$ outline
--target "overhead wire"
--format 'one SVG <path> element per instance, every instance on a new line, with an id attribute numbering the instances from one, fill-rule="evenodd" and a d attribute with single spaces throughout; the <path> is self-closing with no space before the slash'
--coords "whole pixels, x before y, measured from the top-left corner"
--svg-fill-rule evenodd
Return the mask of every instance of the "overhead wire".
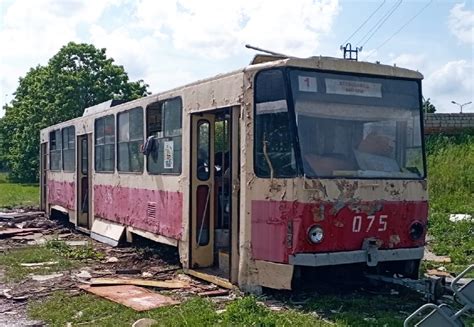
<path id="1" fill-rule="evenodd" d="M 359 27 L 343 42 L 343 45 L 347 43 L 361 28 L 365 26 L 365 25 L 378 11 L 384 4 L 386 1 L 387 0 L 383 0 L 383 2 L 373 11 Z"/>
<path id="2" fill-rule="evenodd" d="M 431 0 L 413 16 L 404 24 L 395 32 L 388 38 L 378 46 L 375 50 L 377 50 L 383 46 L 387 43 L 402 30 L 409 24 L 425 10 L 434 0 Z"/>
<path id="3" fill-rule="evenodd" d="M 402 0 L 397 1 L 395 4 L 385 15 L 381 17 L 377 23 L 369 30 L 357 44 L 361 44 L 362 42 L 364 43 L 360 46 L 362 47 L 366 46 L 365 45 L 385 23 L 397 9 L 401 4 L 404 1 Z"/>

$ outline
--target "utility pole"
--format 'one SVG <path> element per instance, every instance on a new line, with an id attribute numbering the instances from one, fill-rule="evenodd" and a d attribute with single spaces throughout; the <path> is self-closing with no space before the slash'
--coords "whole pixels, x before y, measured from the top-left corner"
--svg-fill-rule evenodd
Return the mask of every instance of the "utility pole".
<path id="1" fill-rule="evenodd" d="M 452 104 L 458 105 L 460 109 L 460 113 L 462 114 L 463 107 L 472 103 L 471 101 L 463 104 L 461 104 L 455 101 L 451 101 Z"/>

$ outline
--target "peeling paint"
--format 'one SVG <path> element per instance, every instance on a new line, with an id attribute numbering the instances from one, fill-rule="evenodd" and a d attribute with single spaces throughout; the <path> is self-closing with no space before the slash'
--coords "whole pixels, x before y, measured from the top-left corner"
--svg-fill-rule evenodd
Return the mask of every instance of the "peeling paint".
<path id="1" fill-rule="evenodd" d="M 49 204 L 55 205 L 59 205 L 70 210 L 75 210 L 75 198 L 76 194 L 75 189 L 75 182 L 49 180 L 47 180 L 48 200 Z"/>

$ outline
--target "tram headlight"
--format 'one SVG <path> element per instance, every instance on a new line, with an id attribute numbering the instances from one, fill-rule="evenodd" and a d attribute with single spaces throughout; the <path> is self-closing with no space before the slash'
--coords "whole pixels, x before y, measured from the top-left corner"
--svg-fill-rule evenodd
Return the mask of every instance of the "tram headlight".
<path id="1" fill-rule="evenodd" d="M 308 232 L 308 237 L 311 242 L 315 244 L 320 243 L 321 243 L 324 237 L 324 233 L 323 229 L 319 226 L 317 225 L 315 225 L 311 227 Z"/>
<path id="2" fill-rule="evenodd" d="M 412 240 L 419 240 L 422 236 L 424 232 L 424 225 L 419 222 L 415 222 L 411 224 L 409 230 L 409 234 Z"/>

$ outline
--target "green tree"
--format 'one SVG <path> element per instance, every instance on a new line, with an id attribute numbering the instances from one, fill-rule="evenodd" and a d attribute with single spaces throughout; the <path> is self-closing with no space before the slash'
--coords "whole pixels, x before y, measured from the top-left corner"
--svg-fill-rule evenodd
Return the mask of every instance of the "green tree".
<path id="1" fill-rule="evenodd" d="M 436 111 L 436 107 L 430 102 L 430 98 L 426 99 L 423 98 L 422 108 L 424 113 L 435 113 Z"/>
<path id="2" fill-rule="evenodd" d="M 0 153 L 11 171 L 10 176 L 13 180 L 29 182 L 38 180 L 39 152 L 39 131 L 43 128 L 56 123 L 81 116 L 85 108 L 112 99 L 132 100 L 149 94 L 147 90 L 148 86 L 143 81 L 131 82 L 123 67 L 115 64 L 113 59 L 106 57 L 106 49 L 98 49 L 88 44 L 79 44 L 71 42 L 60 49 L 58 53 L 51 58 L 46 66 L 40 66 L 30 69 L 26 76 L 19 79 L 19 85 L 10 105 L 5 106 L 5 115 L 0 121 Z"/>

